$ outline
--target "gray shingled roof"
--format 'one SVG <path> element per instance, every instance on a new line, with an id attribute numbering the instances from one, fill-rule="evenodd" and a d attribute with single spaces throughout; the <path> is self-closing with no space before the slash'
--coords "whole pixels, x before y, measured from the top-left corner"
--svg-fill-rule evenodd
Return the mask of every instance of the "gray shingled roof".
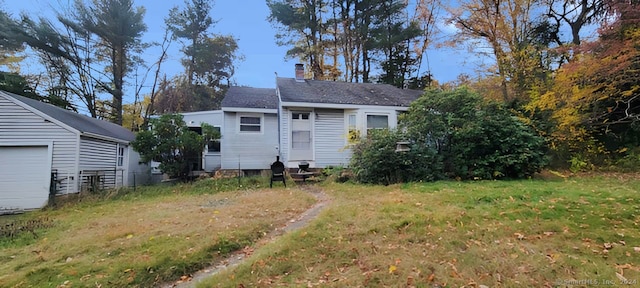
<path id="1" fill-rule="evenodd" d="M 232 107 L 239 108 L 247 108 L 270 109 L 277 109 L 277 105 L 278 101 L 275 89 L 267 88 L 236 87 L 235 87 L 230 87 L 227 91 L 221 105 L 224 108 L 228 108 Z"/>
<path id="2" fill-rule="evenodd" d="M 21 102 L 83 133 L 90 133 L 110 137 L 129 142 L 135 140 L 135 134 L 121 126 L 106 121 L 93 118 L 70 111 L 61 108 L 53 105 L 4 91 L 0 91 L 0 92 Z"/>
<path id="3" fill-rule="evenodd" d="M 383 106 L 401 106 L 408 107 L 412 101 L 416 100 L 423 92 L 418 90 L 400 89 L 394 86 L 386 84 L 356 83 L 311 80 L 297 81 L 292 78 L 277 78 L 277 85 L 279 89 L 282 102 L 300 102 L 334 104 L 370 105 Z"/>

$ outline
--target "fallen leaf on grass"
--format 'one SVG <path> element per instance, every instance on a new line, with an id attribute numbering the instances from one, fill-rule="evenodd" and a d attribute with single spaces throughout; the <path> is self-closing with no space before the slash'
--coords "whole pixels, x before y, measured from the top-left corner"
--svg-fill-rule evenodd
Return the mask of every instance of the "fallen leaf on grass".
<path id="1" fill-rule="evenodd" d="M 397 268 L 398 267 L 394 265 L 390 265 L 388 271 L 389 269 L 389 274 L 394 274 L 396 272 Z"/>
<path id="2" fill-rule="evenodd" d="M 525 239 L 525 235 L 520 233 L 514 233 L 514 236 L 516 236 L 518 240 L 522 240 Z"/>
<path id="3" fill-rule="evenodd" d="M 433 273 L 432 273 L 427 277 L 427 281 L 429 282 L 433 282 L 435 278 L 435 274 Z"/>
<path id="4" fill-rule="evenodd" d="M 407 277 L 407 281 L 406 285 L 409 286 L 413 286 L 414 280 L 413 276 L 409 276 Z"/>
<path id="5" fill-rule="evenodd" d="M 634 252 L 640 252 L 640 247 L 633 247 Z"/>

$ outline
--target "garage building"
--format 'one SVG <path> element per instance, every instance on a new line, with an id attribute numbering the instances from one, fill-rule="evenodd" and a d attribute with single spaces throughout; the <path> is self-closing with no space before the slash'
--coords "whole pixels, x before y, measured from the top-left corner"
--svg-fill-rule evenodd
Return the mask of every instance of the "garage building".
<path id="1" fill-rule="evenodd" d="M 148 181 L 150 173 L 148 166 L 139 163 L 139 156 L 129 145 L 135 138 L 134 134 L 121 126 L 105 121 L 89 117 L 45 103 L 0 90 L 0 213 L 4 210 L 23 210 L 40 208 L 47 204 L 50 195 L 59 195 L 79 192 L 86 190 L 115 188 L 125 186 L 139 185 Z"/>

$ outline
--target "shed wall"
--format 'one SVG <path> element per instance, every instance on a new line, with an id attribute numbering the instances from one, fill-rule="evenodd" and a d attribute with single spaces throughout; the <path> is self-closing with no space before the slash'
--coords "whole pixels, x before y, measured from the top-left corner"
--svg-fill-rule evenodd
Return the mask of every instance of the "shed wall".
<path id="1" fill-rule="evenodd" d="M 81 184 L 83 189 L 87 189 L 91 184 L 89 181 L 91 176 L 100 176 L 100 188 L 111 188 L 123 186 L 124 174 L 127 171 L 122 167 L 116 166 L 118 144 L 113 142 L 86 137 L 81 137 L 80 146 L 80 155 L 79 168 L 81 175 Z"/>

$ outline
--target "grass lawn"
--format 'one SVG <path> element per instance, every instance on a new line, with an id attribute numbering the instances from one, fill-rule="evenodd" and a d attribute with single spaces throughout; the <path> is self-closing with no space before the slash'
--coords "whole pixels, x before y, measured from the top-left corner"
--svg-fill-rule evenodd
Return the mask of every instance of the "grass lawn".
<path id="1" fill-rule="evenodd" d="M 477 287 L 484 285 L 491 287 L 584 287 L 589 286 L 640 287 L 640 178 L 636 175 L 590 176 L 561 180 L 538 180 L 418 183 L 383 187 L 346 184 L 326 184 L 323 188 L 333 199 L 331 204 L 308 226 L 261 248 L 242 264 L 206 280 L 199 287 L 263 287 L 284 286 L 307 287 Z"/>
<path id="2" fill-rule="evenodd" d="M 127 193 L 80 198 L 55 210 L 49 209 L 27 213 L 23 215 L 0 217 L 0 227 L 17 220 L 21 223 L 40 223 L 34 233 L 22 233 L 15 238 L 0 237 L 0 287 L 151 287 L 158 284 L 177 279 L 220 260 L 230 253 L 250 245 L 269 232 L 283 225 L 313 205 L 315 198 L 295 188 L 284 189 L 280 188 L 269 189 L 265 179 L 245 178 L 242 189 L 238 190 L 236 180 L 213 181 L 209 180 L 172 186 L 143 187 Z"/>

